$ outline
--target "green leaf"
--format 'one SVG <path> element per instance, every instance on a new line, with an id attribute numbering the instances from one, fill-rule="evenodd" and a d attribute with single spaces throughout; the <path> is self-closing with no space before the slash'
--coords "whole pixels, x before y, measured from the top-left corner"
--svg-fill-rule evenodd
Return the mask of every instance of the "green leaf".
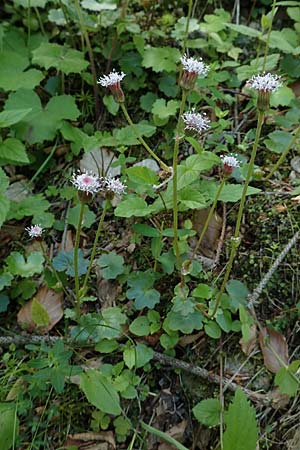
<path id="1" fill-rule="evenodd" d="M 8 127 L 14 124 L 19 122 L 27 115 L 31 112 L 32 108 L 29 108 L 25 109 L 14 109 L 6 111 L 2 111 L 0 114 L 0 128 Z"/>
<path id="2" fill-rule="evenodd" d="M 220 164 L 220 160 L 218 156 L 210 152 L 204 152 L 199 155 L 193 155 L 189 157 L 182 163 L 178 167 L 178 190 L 182 189 L 192 183 L 198 179 L 200 173 L 204 171 L 209 170 L 216 164 Z"/>
<path id="3" fill-rule="evenodd" d="M 140 105 L 143 110 L 149 113 L 151 112 L 152 106 L 156 99 L 157 99 L 157 95 L 151 92 L 149 92 L 146 94 L 141 96 L 140 99 Z"/>
<path id="4" fill-rule="evenodd" d="M 7 217 L 9 220 L 13 218 L 20 220 L 28 216 L 32 216 L 32 222 L 40 224 L 42 227 L 47 228 L 52 226 L 54 222 L 54 214 L 44 212 L 49 208 L 50 204 L 44 197 L 41 193 L 36 195 L 31 195 L 17 202 L 12 200 L 9 212 Z"/>
<path id="5" fill-rule="evenodd" d="M 97 334 L 100 339 L 113 339 L 118 337 L 123 334 L 123 326 L 127 321 L 126 315 L 122 313 L 119 307 L 108 307 L 103 310 L 101 320 L 98 319 L 97 328 Z"/>
<path id="6" fill-rule="evenodd" d="M 133 320 L 129 327 L 130 332 L 136 335 L 137 336 L 146 336 L 151 333 L 150 332 L 150 326 L 148 318 L 145 316 L 140 316 Z"/>
<path id="7" fill-rule="evenodd" d="M 74 249 L 68 251 L 60 251 L 55 257 L 52 262 L 54 268 L 58 271 L 65 271 L 67 275 L 74 277 L 75 276 L 74 265 Z M 79 249 L 78 254 L 78 275 L 80 276 L 86 274 L 89 263 L 84 257 L 81 249 Z"/>
<path id="8" fill-rule="evenodd" d="M 119 415 L 121 411 L 119 396 L 118 394 L 112 385 L 107 379 L 107 378 L 98 371 L 94 370 L 89 370 L 84 373 L 80 375 L 80 387 L 86 396 L 89 402 L 103 412 L 108 414 Z"/>
<path id="9" fill-rule="evenodd" d="M 0 165 L 14 164 L 16 165 L 21 164 L 25 164 L 30 163 L 26 152 L 25 147 L 21 141 L 17 139 L 13 138 L 8 138 L 0 144 Z"/>
<path id="10" fill-rule="evenodd" d="M 250 315 L 242 304 L 239 304 L 239 314 L 241 325 L 241 327 L 243 342 L 248 342 L 251 337 L 251 331 L 250 329 L 254 322 L 254 318 Z"/>
<path id="11" fill-rule="evenodd" d="M 206 207 L 207 205 L 207 200 L 206 196 L 197 189 L 194 189 L 190 187 L 186 187 L 181 190 L 178 194 L 179 207 L 180 211 L 186 211 L 190 209 L 201 209 Z"/>
<path id="12" fill-rule="evenodd" d="M 105 95 L 103 98 L 103 102 L 107 108 L 107 109 L 109 112 L 111 114 L 115 116 L 118 112 L 120 107 L 119 103 L 117 103 L 112 95 Z"/>
<path id="13" fill-rule="evenodd" d="M 97 11 L 97 12 L 105 10 L 115 10 L 117 7 L 116 0 L 82 0 L 81 5 L 84 8 L 93 11 Z"/>
<path id="14" fill-rule="evenodd" d="M 118 276 L 124 272 L 124 259 L 121 255 L 117 255 L 115 251 L 111 252 L 103 255 L 97 260 L 97 264 L 101 267 L 101 275 L 106 279 L 116 279 Z"/>
<path id="15" fill-rule="evenodd" d="M 32 320 L 34 321 L 37 326 L 42 326 L 40 327 L 46 326 L 48 325 L 50 320 L 49 317 L 48 313 L 38 300 L 34 298 L 32 302 L 31 311 Z"/>
<path id="16" fill-rule="evenodd" d="M 225 416 L 226 430 L 223 437 L 224 450 L 256 450 L 256 448 L 258 437 L 258 429 L 255 416 L 255 410 L 249 403 L 246 396 L 240 388 L 236 391 L 234 399 L 228 410 L 228 414 Z"/>
<path id="17" fill-rule="evenodd" d="M 18 275 L 22 277 L 27 278 L 33 276 L 34 274 L 41 273 L 43 269 L 44 258 L 41 252 L 32 252 L 28 257 L 26 262 L 24 257 L 21 253 L 14 251 L 6 259 L 7 269 L 14 275 Z"/>
<path id="18" fill-rule="evenodd" d="M 279 106 L 289 106 L 291 103 L 295 98 L 295 94 L 293 90 L 287 86 L 282 86 L 282 87 L 272 94 L 270 100 L 270 106 L 276 108 Z"/>
<path id="19" fill-rule="evenodd" d="M 137 196 L 132 195 L 130 196 L 128 195 L 125 200 L 120 202 L 115 210 L 115 216 L 126 217 L 128 218 L 133 217 L 143 217 L 151 214 L 151 207 L 149 207 L 145 200 Z"/>
<path id="20" fill-rule="evenodd" d="M 146 307 L 152 310 L 156 304 L 159 303 L 160 298 L 160 294 L 157 290 L 152 287 L 154 283 L 155 278 L 153 273 L 149 272 L 134 272 L 128 279 L 128 284 L 131 288 L 127 290 L 126 295 L 128 299 L 135 299 L 135 308 L 140 310 Z"/>
<path id="21" fill-rule="evenodd" d="M 13 446 L 15 449 L 16 439 L 17 435 L 18 437 L 19 431 L 19 421 L 16 414 L 16 404 L 7 402 L 5 403 L 0 403 L 0 426 L 1 446 L 1 450 L 9 450 Z"/>
<path id="22" fill-rule="evenodd" d="M 169 72 L 176 71 L 178 62 L 181 56 L 181 54 L 179 50 L 175 48 L 171 47 L 160 47 L 156 48 L 152 47 L 149 47 L 144 50 L 142 65 L 147 68 L 152 68 L 152 70 L 156 72 L 160 72 L 164 71 Z"/>
<path id="23" fill-rule="evenodd" d="M 133 230 L 138 233 L 144 236 L 149 237 L 160 237 L 161 235 L 160 231 L 158 229 L 148 226 L 150 225 L 144 224 L 134 224 L 133 226 Z"/>
<path id="24" fill-rule="evenodd" d="M 105 338 L 95 345 L 95 350 L 101 353 L 111 353 L 118 349 L 119 347 L 119 343 L 115 340 L 110 340 Z"/>
<path id="25" fill-rule="evenodd" d="M 220 314 L 216 315 L 216 321 L 220 328 L 227 333 L 231 331 L 232 329 L 232 320 L 230 311 L 226 310 L 225 310 Z"/>
<path id="26" fill-rule="evenodd" d="M 239 33 L 250 37 L 259 38 L 261 37 L 261 31 L 258 30 L 254 28 L 243 25 L 239 25 L 230 23 L 227 23 L 226 26 L 234 31 L 238 32 Z"/>
<path id="27" fill-rule="evenodd" d="M 175 115 L 179 107 L 179 102 L 175 100 L 171 100 L 167 102 L 163 99 L 157 99 L 154 103 L 151 110 L 152 114 L 157 116 L 158 117 L 163 120 Z"/>
<path id="28" fill-rule="evenodd" d="M 6 312 L 7 310 L 7 308 L 9 304 L 9 297 L 7 295 L 3 294 L 0 293 L 0 313 Z"/>
<path id="29" fill-rule="evenodd" d="M 92 212 L 86 204 L 85 206 L 84 215 L 82 223 L 82 227 L 85 228 L 90 228 L 96 221 L 96 215 L 93 211 Z M 68 217 L 68 224 L 73 225 L 75 229 L 77 228 L 78 224 L 81 206 L 80 204 L 79 204 L 74 207 L 70 209 Z"/>
<path id="30" fill-rule="evenodd" d="M 7 217 L 9 212 L 10 206 L 10 201 L 5 194 L 1 193 L 0 194 L 0 202 L 1 206 L 0 211 L 0 228 L 1 228 Z"/>
<path id="31" fill-rule="evenodd" d="M 249 291 L 245 284 L 238 280 L 230 280 L 226 285 L 226 291 L 228 292 L 231 302 L 232 305 L 236 312 L 240 304 L 245 305 L 246 305 L 247 296 L 249 295 Z"/>
<path id="32" fill-rule="evenodd" d="M 276 373 L 275 380 L 275 384 L 279 386 L 280 392 L 287 395 L 292 396 L 296 395 L 300 387 L 300 380 L 299 375 L 296 374 L 300 366 L 300 360 L 295 360 L 287 367 L 283 367 Z M 298 377 L 298 382 L 297 380 Z"/>
<path id="33" fill-rule="evenodd" d="M 47 69 L 54 67 L 58 70 L 66 74 L 73 73 L 80 73 L 87 67 L 89 63 L 85 60 L 82 52 L 61 45 L 49 43 L 42 43 L 37 49 L 32 52 L 33 56 L 32 64 L 36 64 Z"/>
<path id="34" fill-rule="evenodd" d="M 202 324 L 203 316 L 200 311 L 196 310 L 189 314 L 184 315 L 180 312 L 178 312 L 171 310 L 168 314 L 166 319 L 170 330 L 175 331 L 180 331 L 185 334 L 190 334 L 195 330 L 199 330 L 203 328 L 203 322 Z"/>
<path id="35" fill-rule="evenodd" d="M 276 131 L 269 133 L 268 137 L 264 142 L 266 146 L 268 149 L 277 153 L 283 153 L 285 149 L 289 146 L 293 138 L 292 134 L 286 131 L 280 130 L 276 130 Z"/>
<path id="36" fill-rule="evenodd" d="M 130 180 L 134 181 L 135 183 L 142 184 L 146 184 L 153 185 L 158 183 L 158 177 L 156 173 L 152 170 L 147 167 L 143 166 L 134 166 L 127 169 L 126 172 Z"/>
<path id="37" fill-rule="evenodd" d="M 219 339 L 221 336 L 221 330 L 219 326 L 216 322 L 212 321 L 210 321 L 204 325 L 204 329 L 206 334 L 212 338 L 215 339 Z"/>
<path id="38" fill-rule="evenodd" d="M 3 272 L 0 276 L 0 291 L 4 289 L 4 287 L 9 287 L 11 284 L 12 279 L 13 281 L 13 275 L 11 273 L 7 272 Z"/>
<path id="39" fill-rule="evenodd" d="M 63 123 L 63 119 L 76 120 L 80 113 L 76 105 L 74 97 L 67 95 L 56 96 L 51 98 L 45 108 L 43 108 L 39 96 L 34 92 L 29 90 L 21 89 L 16 92 L 10 94 L 8 99 L 5 104 L 5 111 L 12 111 L 22 107 L 30 107 L 31 111 L 23 117 L 23 120 L 13 127 L 16 133 L 16 137 L 30 143 L 37 143 L 46 140 L 51 140 L 55 137 L 57 129 L 61 127 Z"/>
<path id="40" fill-rule="evenodd" d="M 210 427 L 218 425 L 220 421 L 221 405 L 219 399 L 210 398 L 201 401 L 196 405 L 194 407 L 192 411 L 197 420 L 201 423 L 205 425 Z"/>
<path id="41" fill-rule="evenodd" d="M 37 69 L 33 69 L 25 70 L 30 64 L 26 51 L 25 54 L 21 54 L 15 51 L 6 49 L 0 53 L 0 65 L 1 69 L 0 74 L 0 88 L 7 91 L 14 91 L 23 88 L 28 89 L 32 89 L 39 84 L 44 77 L 43 73 Z"/>
<path id="42" fill-rule="evenodd" d="M 144 344 L 138 343 L 137 345 L 133 346 L 131 345 L 125 348 L 123 354 L 124 361 L 128 368 L 131 369 L 134 367 L 138 368 L 143 367 L 153 358 L 154 352 L 152 349 Z"/>
<path id="43" fill-rule="evenodd" d="M 211 287 L 205 284 L 199 283 L 196 288 L 192 291 L 192 295 L 198 298 L 210 299 L 212 295 L 212 291 Z"/>

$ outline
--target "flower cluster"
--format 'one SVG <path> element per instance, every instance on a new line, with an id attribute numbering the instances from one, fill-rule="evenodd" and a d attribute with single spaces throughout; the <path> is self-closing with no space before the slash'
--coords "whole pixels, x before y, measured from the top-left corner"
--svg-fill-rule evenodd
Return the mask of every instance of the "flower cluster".
<path id="1" fill-rule="evenodd" d="M 115 100 L 119 103 L 123 103 L 125 99 L 125 97 L 122 89 L 120 83 L 126 75 L 124 72 L 119 73 L 114 70 L 112 72 L 99 78 L 98 84 L 99 84 L 104 87 L 108 87 L 111 91 L 113 95 Z"/>
<path id="2" fill-rule="evenodd" d="M 254 76 L 251 79 L 247 81 L 246 86 L 252 89 L 254 89 L 258 91 L 267 92 L 275 92 L 278 88 L 282 86 L 282 83 L 280 82 L 280 78 L 278 75 L 274 75 L 270 73 L 266 73 L 268 74 L 265 74 Z"/>
<path id="3" fill-rule="evenodd" d="M 118 179 L 116 178 L 106 177 L 104 180 L 105 186 L 105 190 L 111 193 L 118 195 L 122 195 L 124 194 L 126 190 L 126 186 Z"/>
<path id="4" fill-rule="evenodd" d="M 104 191 L 118 195 L 124 194 L 126 187 L 119 179 L 110 177 L 99 177 L 90 172 L 84 171 L 82 172 L 74 173 L 72 177 L 71 182 L 79 191 L 85 194 L 91 195 L 96 193 L 100 191 Z"/>
<path id="5" fill-rule="evenodd" d="M 209 126 L 210 121 L 206 116 L 205 114 L 197 113 L 196 113 L 194 107 L 191 111 L 187 112 L 186 112 L 182 115 L 182 119 L 185 124 L 185 129 L 195 131 L 199 134 L 206 130 L 210 128 L 210 124 Z"/>
<path id="6" fill-rule="evenodd" d="M 201 58 L 198 60 L 191 57 L 187 57 L 187 55 L 183 55 L 180 60 L 182 64 L 183 68 L 183 74 L 180 83 L 183 88 L 187 90 L 193 89 L 197 78 L 199 76 L 205 77 L 209 70 L 209 66 L 204 63 Z"/>
<path id="7" fill-rule="evenodd" d="M 247 81 L 246 86 L 257 91 L 258 91 L 257 106 L 258 110 L 263 111 L 268 110 L 270 102 L 270 94 L 278 89 L 282 84 L 278 75 L 274 75 L 270 73 L 254 76 L 249 80 Z"/>
<path id="8" fill-rule="evenodd" d="M 26 230 L 28 234 L 31 239 L 41 238 L 41 237 L 43 233 L 43 229 L 40 224 L 36 224 L 29 227 L 26 227 L 25 230 Z"/>
<path id="9" fill-rule="evenodd" d="M 233 155 L 221 155 L 220 157 L 222 161 L 223 165 L 223 170 L 225 175 L 230 175 L 235 167 L 240 167 L 240 164 L 237 158 Z"/>
<path id="10" fill-rule="evenodd" d="M 91 172 L 84 171 L 81 173 L 74 173 L 72 177 L 71 182 L 78 190 L 83 192 L 87 194 L 94 194 L 98 192 L 102 187 L 102 179 L 98 177 Z"/>

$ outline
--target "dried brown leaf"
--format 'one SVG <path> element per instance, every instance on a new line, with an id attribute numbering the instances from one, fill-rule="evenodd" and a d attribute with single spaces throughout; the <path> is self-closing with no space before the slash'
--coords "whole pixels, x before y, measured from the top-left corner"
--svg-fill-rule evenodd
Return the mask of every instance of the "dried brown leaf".
<path id="1" fill-rule="evenodd" d="M 281 393 L 279 387 L 275 387 L 272 391 L 268 393 L 268 398 L 270 398 L 272 402 L 272 407 L 277 410 L 278 409 L 282 409 L 286 407 L 289 404 L 290 400 L 290 396 L 289 396 L 286 394 Z"/>
<path id="2" fill-rule="evenodd" d="M 288 363 L 288 348 L 285 337 L 282 334 L 275 330 L 267 328 L 262 328 L 259 335 L 259 339 L 261 350 L 263 354 L 265 366 L 273 373 L 277 373 L 279 369 Z"/>
<path id="3" fill-rule="evenodd" d="M 250 328 L 250 337 L 248 341 L 245 341 L 242 337 L 239 342 L 241 346 L 242 350 L 247 356 L 250 355 L 256 346 L 257 342 L 257 328 L 255 324 L 253 324 Z"/>
<path id="4" fill-rule="evenodd" d="M 183 440 L 183 436 L 187 425 L 187 421 L 183 419 L 183 421 L 173 426 L 167 431 L 166 430 L 166 434 L 180 442 L 184 441 Z M 176 447 L 175 447 L 168 443 L 164 442 L 159 445 L 158 450 L 176 450 Z"/>
<path id="5" fill-rule="evenodd" d="M 222 217 L 215 212 L 212 217 L 209 224 L 206 232 L 203 238 L 200 246 L 200 250 L 206 257 L 211 258 L 215 258 L 215 253 L 217 249 L 222 227 Z M 206 209 L 197 210 L 194 215 L 193 223 L 193 227 L 199 236 L 209 214 L 210 209 L 206 207 Z"/>
<path id="6" fill-rule="evenodd" d="M 116 450 L 116 445 L 115 440 L 112 431 L 103 431 L 98 433 L 94 432 L 78 433 L 68 436 L 65 444 L 65 448 L 66 448 L 72 445 L 76 445 L 79 449 L 98 450 Z"/>
<path id="7" fill-rule="evenodd" d="M 63 310 L 62 306 L 63 298 L 63 293 L 54 291 L 46 286 L 42 286 L 38 291 L 34 298 L 24 305 L 20 310 L 17 317 L 18 324 L 23 328 L 30 332 L 37 331 L 41 334 L 46 334 L 60 321 L 63 316 Z M 47 313 L 49 318 L 49 322 L 46 326 L 40 327 L 37 326 L 32 317 L 32 305 L 34 300 L 37 300 L 45 310 Z"/>

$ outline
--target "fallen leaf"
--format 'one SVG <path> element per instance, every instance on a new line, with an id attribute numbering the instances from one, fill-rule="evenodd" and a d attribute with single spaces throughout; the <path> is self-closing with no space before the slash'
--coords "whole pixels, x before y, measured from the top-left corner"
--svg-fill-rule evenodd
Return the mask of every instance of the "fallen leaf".
<path id="1" fill-rule="evenodd" d="M 80 162 L 80 168 L 83 172 L 83 170 L 90 171 L 95 174 L 99 174 L 101 176 L 109 176 L 114 177 L 120 175 L 120 167 L 111 167 L 112 163 L 116 161 L 114 153 L 104 148 L 98 148 L 84 154 Z"/>
<path id="2" fill-rule="evenodd" d="M 78 433 L 72 435 L 68 435 L 67 439 L 64 445 L 66 449 L 67 448 L 72 445 L 78 447 L 78 449 L 91 450 L 116 450 L 116 445 L 115 440 L 112 431 L 103 431 L 98 433 L 94 432 Z"/>
<path id="3" fill-rule="evenodd" d="M 186 335 L 182 336 L 179 340 L 179 345 L 183 347 L 185 347 L 197 341 L 206 334 L 202 331 L 201 331 L 198 333 L 190 335 Z"/>
<path id="4" fill-rule="evenodd" d="M 275 205 L 275 208 L 278 213 L 286 212 L 287 210 L 287 206 L 285 205 L 277 204 L 279 205 Z"/>
<path id="5" fill-rule="evenodd" d="M 183 419 L 183 421 L 173 426 L 167 431 L 166 430 L 166 434 L 175 439 L 179 442 L 182 442 L 183 440 L 184 433 L 187 425 L 187 421 Z M 159 445 L 158 450 L 176 450 L 176 447 L 175 447 L 168 443 L 164 442 Z"/>
<path id="6" fill-rule="evenodd" d="M 247 356 L 250 355 L 256 346 L 257 342 L 257 328 L 255 324 L 253 324 L 252 326 L 251 324 L 249 331 L 250 335 L 248 340 L 246 342 L 242 337 L 239 342 L 241 346 L 242 350 Z"/>
<path id="7" fill-rule="evenodd" d="M 222 227 L 222 217 L 215 212 L 212 217 L 208 226 L 206 233 L 205 233 L 200 246 L 200 251 L 205 256 L 209 258 L 214 258 L 217 249 Z M 210 207 L 205 209 L 197 210 L 194 215 L 193 224 L 193 229 L 197 232 L 198 238 L 205 223 L 210 210 Z"/>
<path id="8" fill-rule="evenodd" d="M 272 402 L 272 407 L 277 410 L 278 409 L 282 409 L 286 407 L 289 404 L 290 400 L 290 396 L 286 394 L 281 393 L 279 387 L 275 387 L 271 392 L 268 392 L 268 397 Z"/>
<path id="9" fill-rule="evenodd" d="M 287 449 L 290 450 L 299 450 L 300 448 L 300 428 L 298 428 L 297 430 L 296 428 L 293 438 L 287 441 Z"/>
<path id="10" fill-rule="evenodd" d="M 288 348 L 285 337 L 280 333 L 275 330 L 267 328 L 262 328 L 259 335 L 259 339 L 261 350 L 263 354 L 265 366 L 273 373 L 277 373 L 280 368 L 288 364 Z"/>
<path id="11" fill-rule="evenodd" d="M 34 297 L 20 309 L 17 318 L 18 324 L 23 328 L 30 332 L 37 331 L 41 334 L 46 334 L 60 321 L 63 316 L 63 310 L 62 306 L 63 298 L 63 293 L 54 291 L 46 286 L 42 286 Z M 33 320 L 33 305 L 35 309 L 37 303 L 41 306 L 41 310 L 43 310 L 47 313 L 48 317 L 48 324 L 44 326 L 38 326 L 35 320 Z"/>
<path id="12" fill-rule="evenodd" d="M 297 196 L 292 198 L 291 197 L 291 201 L 294 203 L 299 204 L 300 202 L 300 195 Z"/>

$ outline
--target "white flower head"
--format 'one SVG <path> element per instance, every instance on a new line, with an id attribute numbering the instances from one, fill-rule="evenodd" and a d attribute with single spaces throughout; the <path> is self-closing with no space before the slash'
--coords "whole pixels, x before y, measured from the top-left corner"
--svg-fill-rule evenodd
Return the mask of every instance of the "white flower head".
<path id="1" fill-rule="evenodd" d="M 25 230 L 26 230 L 28 234 L 31 239 L 36 238 L 37 238 L 41 237 L 43 233 L 43 229 L 40 224 L 36 224 L 29 227 L 26 227 Z"/>
<path id="2" fill-rule="evenodd" d="M 81 173 L 73 173 L 72 177 L 71 182 L 78 190 L 84 192 L 88 194 L 93 194 L 97 192 L 102 188 L 103 184 L 102 180 L 91 172 L 84 171 Z"/>
<path id="3" fill-rule="evenodd" d="M 106 177 L 108 178 L 105 178 L 105 190 L 111 193 L 113 193 L 117 195 L 122 195 L 125 193 L 126 189 L 126 185 L 122 183 L 119 179 L 110 177 Z"/>
<path id="4" fill-rule="evenodd" d="M 254 89 L 261 92 L 275 92 L 278 88 L 282 86 L 282 84 L 280 81 L 280 77 L 276 74 L 274 75 L 270 73 L 265 73 L 261 75 L 254 76 L 250 79 L 247 81 L 246 86 L 252 89 Z"/>
<path id="5" fill-rule="evenodd" d="M 185 71 L 205 77 L 210 69 L 208 65 L 205 64 L 202 60 L 202 58 L 199 58 L 199 60 L 195 59 L 196 58 L 188 57 L 185 53 L 180 59 L 181 62 Z"/>
<path id="6" fill-rule="evenodd" d="M 126 74 L 122 72 L 120 73 L 117 72 L 113 69 L 114 70 L 107 75 L 105 75 L 99 78 L 98 84 L 99 84 L 104 87 L 109 87 L 117 85 L 119 85 L 119 84 L 126 75 Z"/>
<path id="7" fill-rule="evenodd" d="M 240 167 L 240 163 L 237 158 L 233 155 L 221 155 L 220 157 L 225 167 L 226 166 L 232 168 Z"/>
<path id="8" fill-rule="evenodd" d="M 200 134 L 202 132 L 210 128 L 210 124 L 209 126 L 210 121 L 206 116 L 205 114 L 197 113 L 196 113 L 194 107 L 192 110 L 183 114 L 182 115 L 182 120 L 184 121 L 185 125 L 185 129 L 191 130 L 195 131 Z"/>

